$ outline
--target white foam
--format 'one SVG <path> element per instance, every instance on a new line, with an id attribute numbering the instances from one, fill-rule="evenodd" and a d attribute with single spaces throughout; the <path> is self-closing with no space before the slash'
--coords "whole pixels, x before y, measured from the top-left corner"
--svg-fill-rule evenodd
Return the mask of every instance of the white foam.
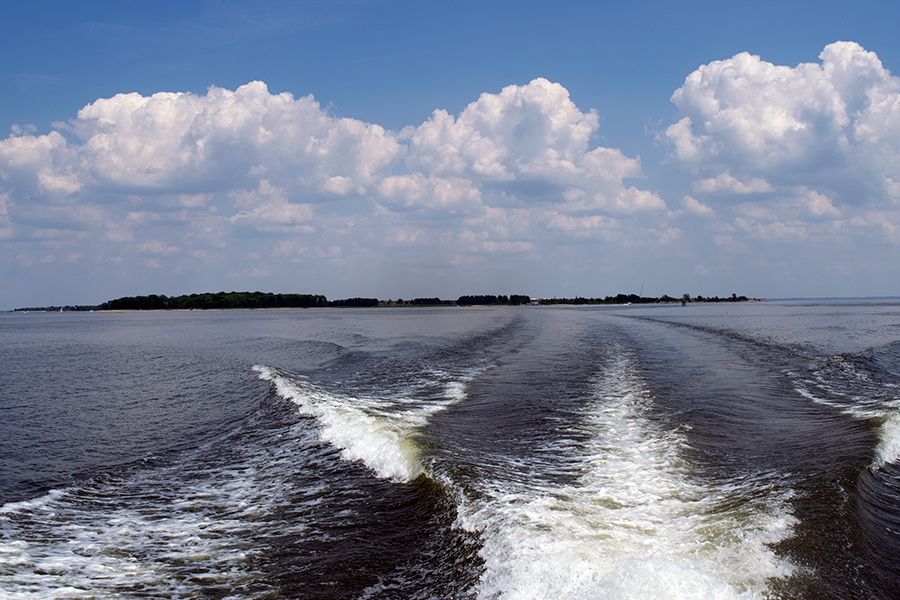
<path id="1" fill-rule="evenodd" d="M 258 365 L 253 367 L 260 377 L 274 384 L 279 395 L 294 402 L 303 414 L 316 418 L 320 426 L 321 439 L 340 449 L 345 460 L 362 462 L 379 477 L 400 482 L 411 482 L 425 471 L 420 458 L 420 450 L 415 440 L 416 434 L 434 414 L 444 410 L 464 397 L 464 384 L 460 379 L 446 383 L 446 396 L 402 410 L 396 407 L 412 403 L 398 397 L 387 400 L 350 396 L 327 391 L 302 378 L 292 378 L 271 367 Z"/>
<path id="2" fill-rule="evenodd" d="M 294 474 L 314 470 L 333 459 L 328 455 L 315 453 L 314 436 L 326 434 L 337 445 L 344 446 L 348 458 L 364 460 L 385 476 L 408 481 L 419 471 L 415 434 L 431 415 L 464 397 L 464 377 L 444 373 L 422 374 L 421 385 L 433 391 L 436 378 L 447 390 L 434 402 L 390 394 L 390 400 L 364 399 L 326 393 L 302 378 L 291 379 L 265 367 L 258 368 L 261 377 L 274 382 L 281 393 L 297 403 L 305 413 L 315 415 L 319 426 L 311 429 L 308 422 L 292 423 L 266 433 L 271 444 L 237 436 L 219 450 L 228 449 L 228 460 L 209 462 L 202 448 L 173 465 L 147 468 L 107 484 L 90 484 L 51 492 L 39 498 L 0 506 L 0 597 L 18 600 L 53 598 L 119 598 L 124 590 L 141 589 L 155 597 L 192 598 L 198 585 L 214 587 L 237 598 L 270 597 L 269 576 L 256 570 L 268 536 L 296 535 L 308 540 L 328 535 L 319 528 L 314 518 L 324 497 L 334 497 L 328 478 L 297 478 Z M 289 522 L 269 518 L 286 510 L 293 514 Z"/>
<path id="3" fill-rule="evenodd" d="M 243 530 L 247 525 L 236 512 L 242 495 L 267 493 L 272 490 L 254 491 L 243 485 L 226 486 L 208 482 L 208 489 L 194 488 L 192 497 L 182 497 L 179 502 L 170 504 L 139 502 L 137 506 L 126 503 L 99 510 L 93 505 L 82 508 L 76 492 L 56 492 L 35 500 L 7 505 L 0 527 L 0 596 L 13 599 L 76 598 L 118 598 L 119 590 L 137 586 L 150 586 L 162 597 L 187 597 L 190 589 L 181 565 L 197 570 L 196 577 L 217 577 L 241 581 L 255 576 L 248 562 L 249 553 L 231 532 Z"/>
<path id="4" fill-rule="evenodd" d="M 290 522 L 280 522 L 272 535 L 305 535 L 308 524 L 302 519 L 320 500 L 327 482 L 298 484 L 292 476 L 299 449 L 309 443 L 308 431 L 287 428 L 278 436 L 279 446 L 239 446 L 228 464 L 192 462 L 188 456 L 172 467 L 141 470 L 130 477 L 110 483 L 108 487 L 75 487 L 24 502 L 6 504 L 0 513 L 0 597 L 21 600 L 52 598 L 107 599 L 121 598 L 124 590 L 138 589 L 158 598 L 187 598 L 195 596 L 198 584 L 233 590 L 243 598 L 268 597 L 262 585 L 268 577 L 256 570 L 259 553 L 267 547 L 254 538 L 271 525 L 268 517 L 288 507 L 295 513 Z M 237 592 L 250 586 L 260 589 L 259 595 Z"/>
<path id="5" fill-rule="evenodd" d="M 711 599 L 760 598 L 765 595 L 767 578 L 787 576 L 792 568 L 772 552 L 767 545 L 789 536 L 794 519 L 781 499 L 767 498 L 768 505 L 730 501 L 740 489 L 716 489 L 695 480 L 681 456 L 686 440 L 680 432 L 664 430 L 646 415 L 650 399 L 626 358 L 597 383 L 597 395 L 579 430 L 591 434 L 586 444 L 571 442 L 558 450 L 570 460 L 575 483 L 560 485 L 522 477 L 500 479 L 482 489 L 479 500 L 461 500 L 458 524 L 480 535 L 485 569 L 478 591 L 479 597 L 518 600 L 545 598 L 624 598 Z"/>
<path id="6" fill-rule="evenodd" d="M 876 454 L 873 466 L 875 468 L 880 468 L 886 463 L 892 463 L 897 462 L 900 457 L 900 412 L 894 412 L 886 418 L 881 428 L 880 441 L 876 449 Z"/>
<path id="7" fill-rule="evenodd" d="M 62 490 L 52 490 L 43 496 L 25 501 L 7 503 L 0 507 L 0 519 L 6 514 L 45 509 L 52 501 L 56 499 L 64 493 Z"/>

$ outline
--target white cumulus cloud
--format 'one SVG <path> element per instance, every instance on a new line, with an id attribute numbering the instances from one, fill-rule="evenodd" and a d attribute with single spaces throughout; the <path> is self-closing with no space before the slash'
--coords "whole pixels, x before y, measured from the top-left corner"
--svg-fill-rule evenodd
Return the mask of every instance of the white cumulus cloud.
<path id="1" fill-rule="evenodd" d="M 892 241 L 900 222 L 894 220 L 900 192 L 895 182 L 900 180 L 900 79 L 884 68 L 877 55 L 852 42 L 835 42 L 822 49 L 818 63 L 804 63 L 794 67 L 774 65 L 746 52 L 704 65 L 689 75 L 671 99 L 683 116 L 664 131 L 670 146 L 669 160 L 687 168 L 693 177 L 692 190 L 708 203 L 741 201 L 740 209 L 733 210 L 735 234 L 766 240 L 794 240 L 833 236 L 847 222 L 872 221 L 871 215 L 878 213 L 881 227 L 860 230 Z M 722 237 L 717 243 L 732 250 L 736 247 Z M 728 211 L 717 211 L 720 217 L 727 218 Z M 763 220 L 759 216 L 763 211 L 771 215 Z"/>
<path id="2" fill-rule="evenodd" d="M 410 145 L 405 165 L 412 171 L 432 176 L 465 178 L 484 189 L 512 196 L 523 202 L 536 201 L 558 204 L 561 210 L 581 212 L 607 212 L 628 213 L 665 210 L 665 202 L 657 194 L 625 185 L 624 179 L 642 177 L 639 159 L 625 157 L 618 149 L 599 147 L 591 149 L 590 142 L 599 125 L 595 111 L 583 112 L 572 102 L 566 89 L 559 84 L 539 78 L 524 86 L 509 85 L 498 94 L 484 93 L 456 118 L 442 110 L 436 110 L 430 119 L 418 127 L 404 130 L 403 137 Z"/>
<path id="3" fill-rule="evenodd" d="M 265 273 L 276 278 L 280 265 L 318 261 L 391 265 L 401 253 L 417 249 L 408 261 L 445 253 L 456 264 L 473 264 L 465 256 L 528 255 L 557 240 L 598 238 L 615 227 L 617 217 L 633 219 L 665 212 L 666 202 L 643 182 L 640 159 L 594 143 L 600 125 L 596 111 L 577 108 L 564 86 L 541 78 L 480 96 L 457 115 L 438 109 L 423 123 L 392 132 L 377 124 L 333 115 L 312 97 L 271 92 L 258 80 L 233 91 L 211 86 L 205 94 L 159 92 L 146 96 L 134 92 L 95 100 L 46 135 L 20 126 L 0 143 L 0 235 L 21 265 L 63 263 L 71 256 L 91 256 L 97 263 L 116 264 L 123 273 L 145 267 L 176 275 L 206 274 L 222 263 L 233 276 Z"/>
<path id="4" fill-rule="evenodd" d="M 672 145 L 672 158 L 695 172 L 694 191 L 702 192 L 758 193 L 775 191 L 782 186 L 805 186 L 828 194 L 843 203 L 862 204 L 883 204 L 900 167 L 900 80 L 883 67 L 877 56 L 852 42 L 838 42 L 828 45 L 819 56 L 821 63 L 806 63 L 793 67 L 775 65 L 747 53 L 704 65 L 689 75 L 671 99 L 684 116 L 666 129 L 665 136 Z"/>
<path id="5" fill-rule="evenodd" d="M 743 194 L 760 193 L 772 191 L 773 187 L 763 179 L 758 177 L 751 178 L 745 182 L 739 180 L 731 175 L 728 169 L 716 176 L 717 177 L 698 180 L 693 183 L 693 189 L 698 192 L 709 193 L 723 192 L 724 193 Z"/>
<path id="6" fill-rule="evenodd" d="M 683 199 L 681 203 L 684 208 L 684 211 L 690 215 L 710 218 L 715 216 L 715 212 L 712 208 L 688 195 L 686 195 Z"/>
<path id="7" fill-rule="evenodd" d="M 311 96 L 296 99 L 288 93 L 270 94 L 263 82 L 251 82 L 233 91 L 212 87 L 205 96 L 182 93 L 159 93 L 146 97 L 133 93 L 98 100 L 82 109 L 69 126 L 83 143 L 68 150 L 80 158 L 79 182 L 131 188 L 190 190 L 197 187 L 228 186 L 245 183 L 257 173 L 271 173 L 269 179 L 292 179 L 296 185 L 327 190 L 335 178 L 346 178 L 350 189 L 365 189 L 402 149 L 395 138 L 379 126 L 347 118 L 340 119 L 329 116 Z"/>

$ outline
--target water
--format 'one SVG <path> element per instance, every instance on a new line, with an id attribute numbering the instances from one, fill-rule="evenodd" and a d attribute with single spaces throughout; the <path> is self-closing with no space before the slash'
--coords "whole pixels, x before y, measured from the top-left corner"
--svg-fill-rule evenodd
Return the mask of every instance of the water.
<path id="1" fill-rule="evenodd" d="M 0 599 L 100 598 L 616 599 L 897 598 L 900 592 L 900 302 L 786 302 L 675 306 L 281 310 L 204 312 L 5 314 L 0 322 Z"/>

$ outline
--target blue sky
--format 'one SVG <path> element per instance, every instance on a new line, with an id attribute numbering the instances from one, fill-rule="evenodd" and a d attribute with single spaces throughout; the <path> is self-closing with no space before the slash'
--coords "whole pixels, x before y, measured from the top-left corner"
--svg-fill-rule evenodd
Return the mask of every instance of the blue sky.
<path id="1" fill-rule="evenodd" d="M 856 296 L 900 294 L 900 87 L 896 3 L 778 2 L 344 2 L 8 2 L 0 5 L 0 130 L 0 219 L 0 308 L 71 303 L 87 304 L 132 294 L 254 290 L 384 298 L 522 293 L 537 296 L 596 296 L 644 291 L 645 295 Z"/>

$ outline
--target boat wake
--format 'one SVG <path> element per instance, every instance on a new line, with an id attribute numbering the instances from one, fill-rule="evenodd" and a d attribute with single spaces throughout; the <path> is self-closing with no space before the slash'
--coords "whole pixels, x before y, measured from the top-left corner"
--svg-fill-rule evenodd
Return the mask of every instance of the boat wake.
<path id="1" fill-rule="evenodd" d="M 775 555 L 770 546 L 790 535 L 794 519 L 788 510 L 787 497 L 773 498 L 764 484 L 748 479 L 721 488 L 697 482 L 682 456 L 686 441 L 679 431 L 666 430 L 648 414 L 654 400 L 635 373 L 632 362 L 624 355 L 594 385 L 594 395 L 570 442 L 557 446 L 565 468 L 575 475 L 573 485 L 555 485 L 524 477 L 501 477 L 486 483 L 478 498 L 460 502 L 458 525 L 482 537 L 485 568 L 478 591 L 478 597 L 517 600 L 544 598 L 701 599 L 763 598 L 767 593 L 767 579 L 790 576 L 793 567 Z M 761 500 L 747 502 L 754 495 Z"/>

